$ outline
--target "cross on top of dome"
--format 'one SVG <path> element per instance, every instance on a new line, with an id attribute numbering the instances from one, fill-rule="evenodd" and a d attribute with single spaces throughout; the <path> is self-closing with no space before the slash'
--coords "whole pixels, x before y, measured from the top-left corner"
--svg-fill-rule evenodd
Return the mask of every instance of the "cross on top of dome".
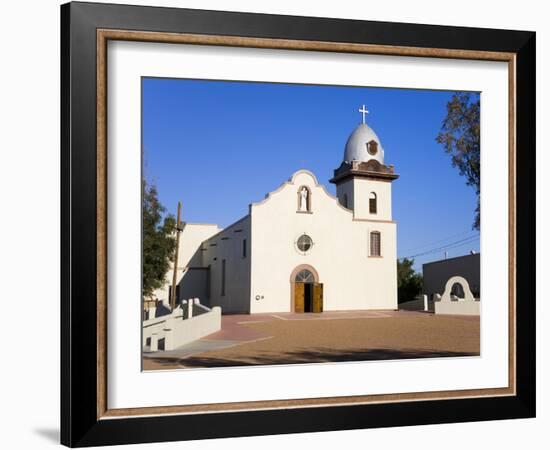
<path id="1" fill-rule="evenodd" d="M 366 108 L 364 104 L 363 104 L 361 109 L 358 110 L 358 112 L 362 113 L 362 123 L 365 124 L 366 122 L 366 114 L 370 113 L 369 112 Z"/>

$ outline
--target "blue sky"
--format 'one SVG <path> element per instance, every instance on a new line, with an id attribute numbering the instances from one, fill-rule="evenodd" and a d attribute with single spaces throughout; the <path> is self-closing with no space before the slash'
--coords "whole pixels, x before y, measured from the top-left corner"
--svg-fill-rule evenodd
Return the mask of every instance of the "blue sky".
<path id="1" fill-rule="evenodd" d="M 183 202 L 182 221 L 214 223 L 224 227 L 248 213 L 248 203 L 260 200 L 301 168 L 308 168 L 333 195 L 336 187 L 328 182 L 336 168 L 340 165 L 348 136 L 361 121 L 360 106 L 364 103 L 369 111 L 367 122 L 377 133 L 384 147 L 386 164 L 394 164 L 400 178 L 393 183 L 393 216 L 398 225 L 398 257 L 428 253 L 415 257 L 417 271 L 424 262 L 442 259 L 446 250 L 449 257 L 465 254 L 472 250 L 479 251 L 478 233 L 472 230 L 476 200 L 475 192 L 451 165 L 450 157 L 435 140 L 446 112 L 446 104 L 453 92 L 419 90 L 171 79 L 143 78 L 142 106 L 144 163 L 144 176 L 157 185 L 161 202 L 175 215 L 178 199 Z"/>

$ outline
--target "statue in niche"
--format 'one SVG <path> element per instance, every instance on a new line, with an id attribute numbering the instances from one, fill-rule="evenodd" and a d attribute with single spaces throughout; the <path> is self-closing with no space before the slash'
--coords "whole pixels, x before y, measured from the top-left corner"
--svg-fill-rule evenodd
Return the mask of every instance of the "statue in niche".
<path id="1" fill-rule="evenodd" d="M 306 212 L 310 209 L 308 209 L 309 199 L 309 193 L 308 189 L 304 186 L 300 191 L 299 193 L 300 197 L 299 204 L 299 211 L 303 211 Z"/>

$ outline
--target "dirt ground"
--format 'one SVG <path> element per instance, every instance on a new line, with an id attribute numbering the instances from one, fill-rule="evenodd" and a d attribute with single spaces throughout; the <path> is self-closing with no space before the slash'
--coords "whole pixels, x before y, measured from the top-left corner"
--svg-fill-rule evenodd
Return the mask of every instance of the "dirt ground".
<path id="1" fill-rule="evenodd" d="M 431 314 L 398 311 L 385 314 L 346 317 L 345 315 L 289 315 L 285 317 L 281 315 L 243 316 L 224 316 L 222 331 L 201 340 L 203 344 L 212 345 L 215 349 L 205 351 L 185 349 L 144 355 L 144 370 L 187 368 L 332 362 L 440 357 L 475 356 L 480 353 L 480 326 L 479 317 L 463 316 L 438 316 Z M 220 348 L 216 348 L 216 343 L 223 343 Z"/>

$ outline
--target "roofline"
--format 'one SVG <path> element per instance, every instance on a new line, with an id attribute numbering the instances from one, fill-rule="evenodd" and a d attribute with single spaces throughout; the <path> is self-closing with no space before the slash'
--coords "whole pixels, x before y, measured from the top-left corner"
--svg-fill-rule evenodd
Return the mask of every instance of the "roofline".
<path id="1" fill-rule="evenodd" d="M 468 254 L 449 258 L 430 262 L 426 263 L 423 263 L 422 266 L 441 263 L 458 259 L 470 257 L 479 256 L 481 255 L 481 252 L 477 252 L 473 254 Z"/>
<path id="2" fill-rule="evenodd" d="M 210 223 L 192 222 L 183 221 L 183 225 L 186 226 L 190 225 L 195 226 L 215 226 L 219 228 L 219 225 L 217 224 Z"/>
<path id="3" fill-rule="evenodd" d="M 316 176 L 313 172 L 307 169 L 299 169 L 298 171 L 294 172 L 288 180 L 290 183 L 295 184 L 294 181 L 297 176 L 302 173 L 304 173 L 310 175 L 314 180 L 316 186 L 320 185 Z"/>
<path id="4" fill-rule="evenodd" d="M 330 198 L 336 202 L 336 205 L 346 212 L 353 216 L 353 210 L 346 208 L 342 205 L 340 203 L 337 197 L 332 195 L 327 189 L 326 186 L 318 182 L 318 180 L 314 173 L 306 169 L 300 169 L 293 173 L 289 179 L 274 190 L 267 193 L 263 199 L 258 202 L 253 202 L 249 204 L 249 215 L 251 214 L 253 206 L 258 206 L 266 203 L 269 198 L 274 194 L 279 192 L 288 185 L 297 185 L 294 181 L 297 175 L 303 173 L 310 175 L 313 179 L 315 183 L 315 187 L 321 188 L 326 195 Z"/>
<path id="5" fill-rule="evenodd" d="M 380 180 L 390 182 L 394 180 L 399 178 L 399 174 L 392 174 L 377 172 L 364 172 L 354 171 L 350 170 L 350 171 L 335 176 L 328 181 L 335 184 L 337 184 L 347 180 L 349 178 L 362 178 Z"/>
<path id="6" fill-rule="evenodd" d="M 221 230 L 215 234 L 204 240 L 203 243 L 215 238 L 225 231 L 226 231 L 243 221 L 250 217 L 250 214 L 247 214 L 231 224 Z"/>

